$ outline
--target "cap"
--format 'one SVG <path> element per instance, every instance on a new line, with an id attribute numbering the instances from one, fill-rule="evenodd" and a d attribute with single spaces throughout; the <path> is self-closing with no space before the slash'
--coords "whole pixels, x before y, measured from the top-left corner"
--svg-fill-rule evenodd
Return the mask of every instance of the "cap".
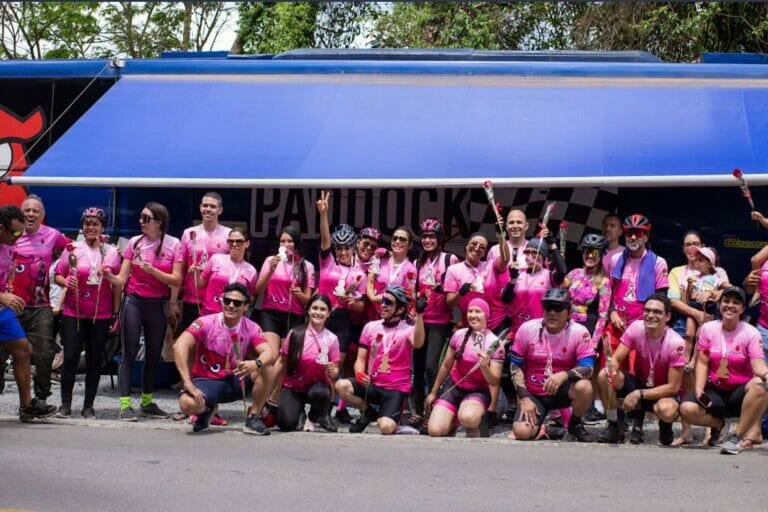
<path id="1" fill-rule="evenodd" d="M 732 286 L 725 289 L 722 293 L 720 298 L 721 302 L 725 296 L 730 295 L 737 295 L 742 303 L 746 304 L 746 296 L 744 290 L 741 288 L 736 286 Z"/>
<path id="2" fill-rule="evenodd" d="M 714 267 L 716 264 L 716 257 L 714 252 L 711 248 L 703 247 L 692 246 L 692 251 L 694 254 L 698 253 L 705 257 Z"/>

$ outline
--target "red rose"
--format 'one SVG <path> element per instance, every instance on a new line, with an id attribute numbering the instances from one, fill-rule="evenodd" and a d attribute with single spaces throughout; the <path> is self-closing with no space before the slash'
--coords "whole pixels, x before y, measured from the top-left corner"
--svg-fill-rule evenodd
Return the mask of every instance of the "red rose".
<path id="1" fill-rule="evenodd" d="M 190 238 L 190 239 L 194 241 L 196 238 L 196 232 L 193 230 L 191 230 L 189 234 Z"/>
<path id="2" fill-rule="evenodd" d="M 381 333 L 377 333 L 376 338 L 377 341 L 381 341 L 383 338 L 383 334 Z"/>
<path id="3" fill-rule="evenodd" d="M 560 229 L 566 229 L 567 227 L 567 221 L 563 220 L 560 224 Z"/>
<path id="4" fill-rule="evenodd" d="M 74 251 L 74 245 L 71 243 L 70 243 L 66 245 L 66 247 L 67 251 L 72 252 Z"/>
<path id="5" fill-rule="evenodd" d="M 742 177 L 742 171 L 739 169 L 737 168 L 733 170 L 733 176 L 738 179 Z"/>
<path id="6" fill-rule="evenodd" d="M 234 342 L 238 342 L 238 337 L 237 333 L 232 333 L 231 336 L 231 341 Z"/>
<path id="7" fill-rule="evenodd" d="M 483 186 L 486 188 L 491 188 L 492 186 L 492 184 L 490 180 L 487 180 L 483 182 Z"/>

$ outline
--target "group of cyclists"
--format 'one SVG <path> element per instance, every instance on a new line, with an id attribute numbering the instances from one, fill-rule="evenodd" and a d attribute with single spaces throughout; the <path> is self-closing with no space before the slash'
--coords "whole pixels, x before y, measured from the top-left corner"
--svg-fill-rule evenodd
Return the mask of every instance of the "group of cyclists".
<path id="1" fill-rule="evenodd" d="M 111 331 L 119 330 L 122 349 L 119 366 L 120 421 L 170 417 L 153 400 L 155 377 L 169 321 L 179 334 L 173 348 L 182 388 L 175 420 L 189 417 L 195 433 L 228 421 L 217 415 L 218 404 L 243 400 L 246 433 L 265 435 L 275 426 L 283 431 L 322 429 L 335 432 L 342 423 L 358 434 L 375 422 L 382 434 L 413 432 L 446 437 L 462 427 L 468 437 L 486 436 L 502 417 L 513 423 L 509 439 L 559 438 L 567 434 L 580 442 L 623 443 L 628 428 L 631 443 L 644 443 L 643 423 L 648 412 L 656 414 L 661 445 L 680 446 L 694 442 L 691 424 L 710 427 L 708 443 L 732 454 L 763 442 L 759 423 L 768 406 L 768 301 L 762 300 L 757 328 L 742 320 L 749 303 L 745 290 L 730 283 L 714 249 L 706 246 L 699 233 L 689 230 L 682 239 L 686 263 L 669 271 L 665 260 L 650 249 L 651 221 L 642 214 L 605 216 L 600 234 L 586 234 L 578 246 L 583 264 L 569 271 L 554 236 L 544 225 L 535 238 L 526 239 L 530 224 L 524 211 L 512 209 L 498 222 L 494 241 L 481 232 L 469 235 L 462 258 L 445 251 L 446 229 L 438 218 L 423 219 L 416 234 L 406 226 L 395 229 L 387 244 L 376 226 L 329 225 L 330 195 L 322 191 L 316 203 L 320 230 L 319 259 L 313 263 L 304 257 L 301 232 L 289 224 L 278 233 L 275 253 L 265 257 L 259 271 L 249 262 L 250 237 L 246 231 L 221 225 L 222 196 L 209 191 L 200 202 L 201 223 L 184 230 L 180 239 L 167 234 L 170 214 L 164 205 L 149 201 L 139 213 L 140 230 L 120 253 L 106 241 L 107 212 L 94 206 L 82 213 L 82 236 L 74 242 L 45 224 L 42 199 L 31 194 L 20 207 L 0 207 L 0 346 L 11 352 L 20 395 L 20 419 L 73 415 L 72 391 L 81 351 L 85 347 L 86 377 L 81 415 L 92 419 L 105 344 Z M 48 405 L 54 313 L 61 309 L 60 339 L 63 352 L 60 406 Z M 768 297 L 768 248 L 752 257 L 752 271 L 743 284 L 747 293 Z M 139 403 L 131 397 L 131 374 L 143 333 L 144 360 Z M 65 289 L 57 305 L 49 303 L 49 280 Z M 584 425 L 605 419 L 607 427 L 595 436 Z M 35 362 L 34 399 L 29 388 L 29 353 Z M 681 422 L 681 434 L 675 438 L 671 424 Z M 752 212 L 757 222 L 768 224 L 759 212 Z"/>

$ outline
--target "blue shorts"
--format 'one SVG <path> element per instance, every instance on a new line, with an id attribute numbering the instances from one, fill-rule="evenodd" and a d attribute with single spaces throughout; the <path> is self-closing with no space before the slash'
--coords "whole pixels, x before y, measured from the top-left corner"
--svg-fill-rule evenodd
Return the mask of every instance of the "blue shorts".
<path id="1" fill-rule="evenodd" d="M 15 313 L 9 308 L 5 307 L 0 310 L 0 342 L 8 342 L 27 338 L 26 335 L 19 322 Z"/>
<path id="2" fill-rule="evenodd" d="M 204 394 L 206 406 L 212 408 L 221 403 L 227 403 L 241 400 L 243 396 L 238 378 L 232 375 L 222 379 L 194 378 L 191 382 Z M 246 398 L 249 399 L 253 385 L 249 375 L 245 379 L 245 388 Z"/>

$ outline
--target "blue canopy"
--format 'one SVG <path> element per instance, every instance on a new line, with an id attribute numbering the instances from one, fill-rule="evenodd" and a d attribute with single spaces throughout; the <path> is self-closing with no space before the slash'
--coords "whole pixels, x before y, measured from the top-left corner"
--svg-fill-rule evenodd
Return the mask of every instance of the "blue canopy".
<path id="1" fill-rule="evenodd" d="M 768 67 L 756 65 L 548 62 L 407 62 L 256 60 L 196 61 L 173 59 L 165 61 L 128 61 L 118 82 L 13 184 L 212 187 L 449 187 L 473 185 L 486 178 L 501 186 L 596 186 L 733 185 L 732 169 L 739 166 L 755 185 L 768 182 Z"/>

